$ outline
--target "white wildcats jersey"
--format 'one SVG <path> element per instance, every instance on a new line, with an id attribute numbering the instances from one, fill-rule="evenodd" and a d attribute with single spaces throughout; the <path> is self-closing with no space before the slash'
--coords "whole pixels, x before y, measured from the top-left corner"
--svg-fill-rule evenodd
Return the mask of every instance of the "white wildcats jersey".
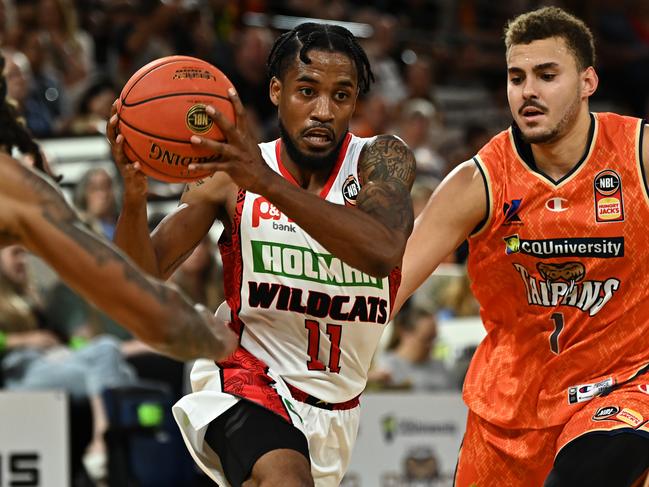
<path id="1" fill-rule="evenodd" d="M 227 280 L 229 305 L 233 312 L 234 323 L 240 330 L 242 347 L 263 361 L 290 384 L 315 397 L 333 403 L 348 401 L 361 393 L 365 387 L 370 363 L 385 325 L 388 321 L 400 271 L 395 269 L 388 278 L 377 279 L 351 267 L 332 255 L 321 245 L 262 196 L 249 192 L 240 192 L 230 255 L 223 258 L 233 263 Z M 361 138 L 348 134 L 341 150 L 341 154 L 320 196 L 333 203 L 353 205 L 360 188 L 357 171 L 358 158 L 364 145 L 373 139 Z M 289 180 L 294 180 L 280 161 L 280 140 L 260 144 L 263 158 L 273 170 Z M 236 225 L 240 218 L 238 232 Z"/>

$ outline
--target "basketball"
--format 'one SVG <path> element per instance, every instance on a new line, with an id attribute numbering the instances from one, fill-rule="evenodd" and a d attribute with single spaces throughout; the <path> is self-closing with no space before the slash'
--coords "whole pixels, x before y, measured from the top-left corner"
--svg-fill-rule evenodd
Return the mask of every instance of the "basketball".
<path id="1" fill-rule="evenodd" d="M 233 85 L 221 71 L 203 60 L 186 56 L 170 56 L 155 60 L 139 69 L 125 85 L 118 99 L 117 111 L 119 116 L 118 130 L 124 136 L 124 152 L 131 162 L 139 161 L 144 173 L 156 179 L 167 182 L 186 182 L 206 177 L 210 172 L 189 172 L 188 165 L 192 163 L 209 162 L 216 160 L 214 154 L 204 147 L 193 147 L 189 138 L 195 134 L 223 142 L 224 138 L 218 126 L 206 113 L 206 106 L 210 105 L 234 122 L 234 109 L 228 97 L 228 91 Z"/>

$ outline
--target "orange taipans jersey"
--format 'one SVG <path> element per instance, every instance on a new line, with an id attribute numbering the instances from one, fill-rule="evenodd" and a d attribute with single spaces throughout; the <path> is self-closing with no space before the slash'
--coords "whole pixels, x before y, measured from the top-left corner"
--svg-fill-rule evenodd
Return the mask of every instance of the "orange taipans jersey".
<path id="1" fill-rule="evenodd" d="M 587 149 L 576 167 L 556 182 L 536 168 L 530 146 L 524 143 L 516 126 L 495 136 L 474 159 L 483 174 L 488 191 L 489 213 L 485 222 L 470 239 L 469 271 L 487 334 L 476 353 L 466 378 L 464 397 L 471 410 L 491 423 L 512 428 L 539 428 L 562 424 L 587 401 L 612 385 L 628 380 L 649 363 L 649 200 L 641 157 L 643 121 L 608 113 L 592 114 Z"/>

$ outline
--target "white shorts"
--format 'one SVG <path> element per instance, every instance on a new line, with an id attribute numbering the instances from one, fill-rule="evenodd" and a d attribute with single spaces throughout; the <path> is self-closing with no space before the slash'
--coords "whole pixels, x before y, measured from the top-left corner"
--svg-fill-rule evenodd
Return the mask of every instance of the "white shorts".
<path id="1" fill-rule="evenodd" d="M 308 442 L 312 473 L 316 487 L 338 487 L 349 464 L 353 447 L 357 434 L 360 415 L 360 406 L 344 410 L 327 410 L 297 401 L 291 395 L 285 382 L 269 369 L 266 374 L 276 382 L 272 386 L 277 393 L 278 404 L 282 404 L 286 414 L 280 414 L 304 433 Z M 196 462 L 206 474 L 221 486 L 231 486 L 225 478 L 219 457 L 203 440 L 209 423 L 240 401 L 239 397 L 223 391 L 223 378 L 222 371 L 214 362 L 207 360 L 197 360 L 191 373 L 192 392 L 177 402 L 172 408 L 174 417 L 179 426 L 186 444 Z"/>

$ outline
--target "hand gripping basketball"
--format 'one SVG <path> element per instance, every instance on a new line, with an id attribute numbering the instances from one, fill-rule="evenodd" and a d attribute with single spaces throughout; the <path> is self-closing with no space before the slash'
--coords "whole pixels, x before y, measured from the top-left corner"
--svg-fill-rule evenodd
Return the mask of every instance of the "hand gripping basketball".
<path id="1" fill-rule="evenodd" d="M 228 89 L 232 88 L 232 84 L 220 70 L 205 61 L 187 56 L 169 56 L 153 61 L 136 72 L 125 85 L 116 104 L 118 119 L 116 130 L 124 137 L 124 154 L 132 162 L 138 162 L 142 171 L 151 177 L 168 182 L 185 182 L 208 176 L 209 172 L 188 171 L 188 166 L 192 163 L 208 162 L 214 159 L 215 155 L 205 148 L 192 145 L 189 140 L 191 136 L 197 134 L 223 141 L 223 135 L 205 111 L 209 104 L 234 122 L 234 109 L 227 95 Z"/>
<path id="2" fill-rule="evenodd" d="M 234 123 L 227 118 L 223 113 L 212 106 L 206 106 L 206 112 L 218 127 L 226 140 L 222 141 L 195 135 L 190 139 L 193 146 L 207 150 L 214 155 L 213 160 L 206 162 L 197 161 L 188 166 L 191 173 L 212 173 L 216 171 L 222 171 L 228 174 L 240 187 L 259 193 L 261 189 L 276 175 L 263 160 L 259 147 L 248 125 L 246 112 L 240 99 L 234 88 L 229 88 L 228 97 L 234 109 L 235 115 Z"/>

